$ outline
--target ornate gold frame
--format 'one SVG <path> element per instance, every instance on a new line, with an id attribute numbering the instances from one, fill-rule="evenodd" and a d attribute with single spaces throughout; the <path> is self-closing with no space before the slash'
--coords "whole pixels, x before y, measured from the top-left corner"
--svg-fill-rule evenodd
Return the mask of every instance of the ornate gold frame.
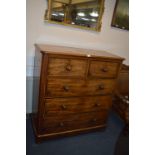
<path id="1" fill-rule="evenodd" d="M 69 24 L 62 22 L 61 23 L 59 22 L 54 21 L 50 20 L 50 16 L 52 8 L 52 1 L 54 0 L 47 0 L 48 4 L 47 6 L 48 6 L 45 12 L 44 18 L 45 22 L 57 24 L 66 26 L 70 26 L 72 27 L 84 29 L 89 30 L 96 31 L 100 32 L 101 30 L 102 23 L 102 19 L 105 7 L 104 9 L 104 1 L 106 0 L 101 0 L 100 5 L 100 11 L 98 20 L 97 25 L 95 28 L 90 28 L 83 26 Z"/>

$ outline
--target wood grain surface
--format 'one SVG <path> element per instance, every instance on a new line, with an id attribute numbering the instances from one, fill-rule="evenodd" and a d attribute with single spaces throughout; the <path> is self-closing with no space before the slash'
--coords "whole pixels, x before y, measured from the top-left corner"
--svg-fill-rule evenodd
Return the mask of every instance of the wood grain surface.
<path id="1" fill-rule="evenodd" d="M 39 85 L 37 88 L 38 99 L 38 103 L 33 103 L 38 106 L 37 110 L 33 116 L 33 125 L 36 138 L 36 141 L 39 142 L 42 140 L 50 138 L 87 132 L 88 131 L 93 131 L 97 129 L 100 129 L 106 126 L 106 122 L 108 115 L 112 102 L 112 96 L 115 89 L 116 82 L 121 66 L 122 62 L 124 59 L 118 56 L 103 51 L 84 49 L 65 47 L 61 47 L 50 45 L 36 45 L 36 51 L 35 60 L 38 60 L 38 62 L 40 69 L 38 81 Z"/>
<path id="2" fill-rule="evenodd" d="M 102 110 L 107 110 L 110 108 L 111 104 L 111 96 L 92 96 L 90 97 L 85 97 L 61 98 L 45 99 L 45 110 L 44 117 L 50 117 L 58 115 L 62 115 L 75 114 L 89 112 L 97 111 Z"/>
<path id="3" fill-rule="evenodd" d="M 61 97 L 78 96 L 96 95 L 98 95 L 111 94 L 113 91 L 115 83 L 115 81 L 110 79 L 101 79 L 87 80 L 87 81 L 79 79 L 48 79 L 47 83 L 46 92 L 46 97 Z"/>

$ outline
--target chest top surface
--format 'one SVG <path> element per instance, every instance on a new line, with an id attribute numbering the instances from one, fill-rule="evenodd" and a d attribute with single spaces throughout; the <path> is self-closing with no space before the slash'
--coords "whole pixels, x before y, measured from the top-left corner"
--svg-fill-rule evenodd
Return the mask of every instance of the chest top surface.
<path id="1" fill-rule="evenodd" d="M 105 58 L 116 59 L 123 60 L 125 59 L 121 57 L 110 53 L 105 51 L 100 50 L 86 49 L 71 47 L 61 46 L 52 45 L 42 44 L 35 44 L 35 46 L 40 52 L 48 54 L 59 54 L 64 55 L 79 56 L 86 57 L 99 58 L 97 57 L 101 58 Z"/>

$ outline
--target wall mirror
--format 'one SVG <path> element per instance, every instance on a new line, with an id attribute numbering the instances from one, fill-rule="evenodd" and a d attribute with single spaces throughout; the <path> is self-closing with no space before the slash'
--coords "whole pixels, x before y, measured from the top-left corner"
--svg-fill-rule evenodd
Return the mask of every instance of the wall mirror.
<path id="1" fill-rule="evenodd" d="M 45 21 L 52 23 L 60 24 L 68 26 L 71 26 L 79 28 L 92 30 L 97 31 L 101 31 L 102 17 L 104 10 L 104 0 L 47 0 L 48 7 L 46 11 L 45 12 L 45 18 L 44 16 Z"/>

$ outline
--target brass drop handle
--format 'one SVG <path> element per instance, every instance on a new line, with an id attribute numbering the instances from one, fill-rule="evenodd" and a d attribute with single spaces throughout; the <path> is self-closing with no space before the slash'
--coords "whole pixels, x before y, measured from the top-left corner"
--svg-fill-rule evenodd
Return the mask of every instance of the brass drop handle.
<path id="1" fill-rule="evenodd" d="M 60 122 L 60 126 L 63 127 L 64 125 L 64 123 L 62 122 Z"/>
<path id="2" fill-rule="evenodd" d="M 101 71 L 104 72 L 108 72 L 108 68 L 102 68 Z"/>
<path id="3" fill-rule="evenodd" d="M 99 89 L 102 90 L 104 89 L 104 85 L 99 85 Z"/>
<path id="4" fill-rule="evenodd" d="M 63 86 L 63 88 L 65 91 L 69 91 L 69 86 Z"/>
<path id="5" fill-rule="evenodd" d="M 68 71 L 71 71 L 72 67 L 72 66 L 68 64 L 66 67 L 67 72 Z"/>
<path id="6" fill-rule="evenodd" d="M 67 107 L 63 104 L 60 106 L 63 107 L 61 108 L 65 110 L 66 108 Z"/>

